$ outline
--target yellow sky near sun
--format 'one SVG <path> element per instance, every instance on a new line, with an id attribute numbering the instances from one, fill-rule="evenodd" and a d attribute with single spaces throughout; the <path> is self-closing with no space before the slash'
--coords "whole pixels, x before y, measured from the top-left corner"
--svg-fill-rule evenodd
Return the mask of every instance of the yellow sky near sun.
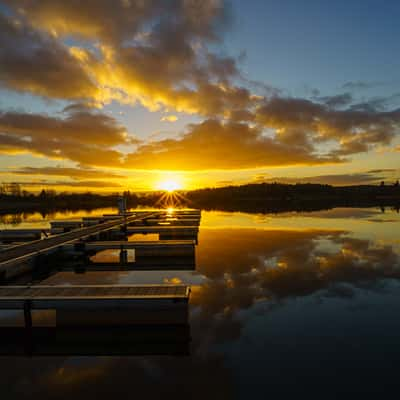
<path id="1" fill-rule="evenodd" d="M 63 191 L 76 192 L 88 191 L 109 193 L 120 192 L 124 190 L 137 191 L 166 190 L 170 189 L 177 190 L 190 190 L 207 187 L 216 187 L 261 182 L 260 178 L 267 180 L 277 177 L 285 178 L 308 176 L 340 174 L 355 174 L 364 172 L 371 168 L 370 162 L 371 158 L 365 155 L 356 157 L 352 162 L 333 166 L 327 165 L 307 167 L 308 166 L 281 167 L 256 169 L 236 170 L 175 171 L 145 170 L 129 170 L 110 168 L 98 170 L 117 174 L 121 177 L 104 179 L 99 176 L 99 181 L 106 181 L 107 185 L 94 187 L 73 185 L 88 180 L 66 180 L 65 177 L 42 175 L 29 176 L 10 174 L 0 174 L 0 181 L 16 181 L 21 182 L 23 187 L 27 190 L 36 192 L 42 188 L 55 190 L 59 192 Z M 398 169 L 398 153 L 382 152 L 374 155 L 376 161 L 375 165 L 383 165 L 387 168 Z M 10 158 L 5 158 L 6 164 L 0 163 L 0 168 L 9 169 L 15 169 L 19 167 L 18 163 L 13 165 L 9 163 Z M 43 158 L 37 159 L 39 165 L 49 165 L 49 161 Z M 29 158 L 21 160 L 21 165 L 34 164 Z M 393 180 L 396 179 L 395 172 L 391 175 Z M 36 185 L 29 185 L 31 181 L 36 181 Z M 62 166 L 68 166 L 68 163 L 63 163 Z M 115 186 L 106 186 L 111 184 Z"/>

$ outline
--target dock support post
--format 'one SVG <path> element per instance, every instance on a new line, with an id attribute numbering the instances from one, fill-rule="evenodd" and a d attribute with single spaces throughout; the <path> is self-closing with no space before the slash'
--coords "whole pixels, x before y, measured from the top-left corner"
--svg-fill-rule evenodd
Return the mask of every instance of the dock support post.
<path id="1" fill-rule="evenodd" d="M 32 355 L 33 349 L 32 328 L 31 302 L 31 300 L 25 300 L 24 303 L 24 316 L 25 338 L 25 354 L 30 355 Z"/>
<path id="2" fill-rule="evenodd" d="M 31 307 L 31 300 L 25 300 L 24 303 L 24 318 L 25 328 L 30 329 L 32 328 L 32 324 Z"/>
<path id="3" fill-rule="evenodd" d="M 0 271 L 0 284 L 4 284 L 6 281 L 6 271 L 2 270 L 4 271 Z"/>
<path id="4" fill-rule="evenodd" d="M 85 242 L 81 240 L 82 241 L 78 241 L 80 242 L 74 244 L 74 250 L 79 251 L 85 253 Z"/>
<path id="5" fill-rule="evenodd" d="M 127 250 L 121 249 L 120 252 L 120 264 L 127 264 L 128 260 L 128 254 Z"/>

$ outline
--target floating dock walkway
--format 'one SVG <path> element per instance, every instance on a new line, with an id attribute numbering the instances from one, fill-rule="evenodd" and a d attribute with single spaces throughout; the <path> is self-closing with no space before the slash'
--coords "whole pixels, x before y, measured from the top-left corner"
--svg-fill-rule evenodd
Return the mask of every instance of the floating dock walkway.
<path id="1" fill-rule="evenodd" d="M 6 286 L 0 287 L 0 309 L 15 310 L 24 310 L 25 327 L 32 327 L 32 321 L 31 310 L 55 310 L 57 315 L 57 326 L 70 325 L 89 326 L 104 325 L 105 321 L 113 326 L 130 324 L 149 323 L 153 320 L 154 313 L 162 313 L 169 323 L 185 323 L 187 319 L 187 305 L 190 292 L 190 288 L 185 285 L 115 285 L 53 286 Z M 156 323 L 161 323 L 158 317 Z"/>
<path id="2" fill-rule="evenodd" d="M 24 317 L 24 328 L 32 332 L 35 328 L 32 310 L 52 310 L 56 314 L 55 323 L 56 328 L 81 327 L 85 329 L 130 326 L 144 326 L 165 324 L 179 326 L 187 326 L 190 286 L 166 284 L 152 285 L 74 285 L 50 286 L 41 284 L 31 285 L 10 285 L 15 279 L 24 274 L 36 272 L 42 281 L 47 269 L 52 273 L 60 271 L 73 271 L 77 272 L 96 271 L 175 269 L 193 270 L 195 266 L 195 247 L 197 243 L 201 214 L 199 210 L 177 210 L 172 213 L 158 210 L 104 215 L 96 217 L 85 217 L 80 220 L 64 221 L 52 221 L 49 229 L 17 229 L 0 231 L 0 241 L 4 241 L 0 248 L 0 279 L 4 284 L 0 289 L 0 310 L 22 310 Z M 100 256 L 96 262 L 90 261 L 103 252 L 116 252 L 117 262 L 102 261 Z M 128 236 L 137 234 L 158 234 L 159 240 L 128 240 Z M 62 352 L 58 346 L 61 342 L 55 341 L 54 345 Z M 133 262 L 127 255 L 134 253 Z M 183 347 L 187 348 L 187 335 Z"/>

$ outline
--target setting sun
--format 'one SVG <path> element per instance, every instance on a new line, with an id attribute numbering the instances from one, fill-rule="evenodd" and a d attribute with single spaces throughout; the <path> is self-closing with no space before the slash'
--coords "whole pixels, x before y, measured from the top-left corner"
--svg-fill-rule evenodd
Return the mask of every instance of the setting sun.
<path id="1" fill-rule="evenodd" d="M 182 188 L 182 186 L 177 180 L 169 179 L 167 180 L 165 180 L 159 183 L 158 188 L 165 191 L 169 192 L 173 192 Z"/>

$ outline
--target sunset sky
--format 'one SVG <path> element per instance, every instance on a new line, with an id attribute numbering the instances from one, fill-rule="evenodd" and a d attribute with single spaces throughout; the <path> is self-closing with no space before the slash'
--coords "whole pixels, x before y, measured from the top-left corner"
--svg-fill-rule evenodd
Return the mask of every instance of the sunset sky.
<path id="1" fill-rule="evenodd" d="M 326 183 L 336 185 L 375 184 L 382 180 L 393 182 L 400 177 L 400 23 L 400 2 L 396 0 L 281 0 L 10 0 L 0 0 L 0 182 L 20 182 L 28 191 L 44 188 L 72 191 L 141 191 L 165 188 L 165 182 L 174 182 L 174 188 L 188 189 L 270 181 Z"/>

